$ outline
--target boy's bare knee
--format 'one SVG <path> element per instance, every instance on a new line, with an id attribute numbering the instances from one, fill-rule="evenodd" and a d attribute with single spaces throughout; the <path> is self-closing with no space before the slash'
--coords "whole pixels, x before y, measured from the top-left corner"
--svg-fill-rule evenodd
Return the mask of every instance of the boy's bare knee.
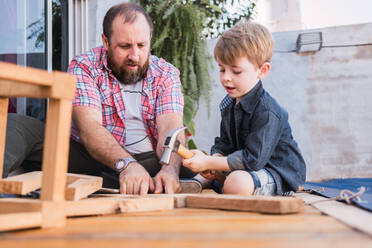
<path id="1" fill-rule="evenodd" d="M 254 191 L 254 183 L 252 178 L 250 174 L 246 171 L 241 170 L 237 170 L 230 173 L 227 177 L 224 183 L 223 192 L 225 194 L 233 194 L 248 195 L 252 195 Z"/>

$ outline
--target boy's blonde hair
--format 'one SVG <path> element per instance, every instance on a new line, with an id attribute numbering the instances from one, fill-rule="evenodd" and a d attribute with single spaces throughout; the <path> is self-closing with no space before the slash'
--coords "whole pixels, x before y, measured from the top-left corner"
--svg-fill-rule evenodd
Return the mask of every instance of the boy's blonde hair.
<path id="1" fill-rule="evenodd" d="M 222 34 L 217 43 L 214 49 L 214 57 L 225 64 L 232 65 L 241 57 L 246 56 L 251 63 L 259 68 L 266 62 L 270 62 L 272 56 L 274 44 L 272 36 L 269 30 L 262 25 L 250 21 L 242 20 L 233 27 Z"/>

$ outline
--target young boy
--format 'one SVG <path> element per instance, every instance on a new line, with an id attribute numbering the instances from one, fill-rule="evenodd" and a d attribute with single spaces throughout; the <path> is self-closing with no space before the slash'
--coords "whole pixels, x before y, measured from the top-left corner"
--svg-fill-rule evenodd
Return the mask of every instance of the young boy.
<path id="1" fill-rule="evenodd" d="M 219 66 L 221 83 L 227 94 L 220 104 L 221 115 L 220 136 L 215 139 L 215 143 L 211 149 L 212 156 L 208 156 L 197 150 L 194 150 L 195 156 L 190 159 L 184 159 L 183 165 L 209 179 L 216 179 L 215 172 L 219 171 L 226 175 L 225 182 L 213 180 L 212 186 L 216 191 L 228 194 L 261 195 L 280 195 L 290 191 L 296 191 L 300 185 L 305 182 L 306 166 L 297 144 L 292 136 L 287 113 L 263 88 L 261 80 L 269 73 L 271 67 L 270 63 L 273 51 L 273 40 L 269 31 L 262 25 L 246 21 L 241 21 L 232 28 L 224 33 L 219 39 L 214 50 L 214 56 Z"/>

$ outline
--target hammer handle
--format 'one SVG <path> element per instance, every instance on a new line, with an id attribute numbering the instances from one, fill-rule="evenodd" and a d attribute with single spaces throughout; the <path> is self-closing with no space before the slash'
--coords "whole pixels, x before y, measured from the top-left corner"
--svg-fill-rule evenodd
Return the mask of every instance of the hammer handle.
<path id="1" fill-rule="evenodd" d="M 186 159 L 190 158 L 194 156 L 194 153 L 193 153 L 182 145 L 183 144 L 180 144 L 178 149 L 177 152 L 179 155 Z M 219 171 L 215 171 L 215 174 L 216 180 L 222 184 L 223 184 L 226 177 L 226 176 L 222 174 L 223 173 Z M 208 170 L 204 172 L 206 173 L 207 171 L 211 171 L 209 170 Z"/>
<path id="2" fill-rule="evenodd" d="M 181 156 L 186 159 L 190 158 L 194 156 L 194 153 L 193 153 L 182 145 L 181 143 L 178 148 L 177 153 Z"/>

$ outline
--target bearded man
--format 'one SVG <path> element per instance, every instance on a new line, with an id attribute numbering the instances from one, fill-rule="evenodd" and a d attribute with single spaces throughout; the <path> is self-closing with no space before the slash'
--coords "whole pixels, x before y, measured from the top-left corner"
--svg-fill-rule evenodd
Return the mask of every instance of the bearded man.
<path id="1" fill-rule="evenodd" d="M 158 159 L 162 153 L 162 145 L 169 131 L 179 127 L 183 126 L 183 100 L 179 72 L 175 67 L 164 60 L 150 54 L 150 45 L 153 26 L 150 18 L 142 7 L 133 3 L 124 3 L 111 7 L 104 17 L 102 38 L 103 46 L 92 49 L 86 53 L 75 57 L 69 65 L 68 71 L 77 77 L 76 94 L 72 104 L 72 125 L 69 164 L 69 172 L 76 173 L 103 176 L 104 187 L 120 188 L 120 192 L 125 194 L 170 193 L 180 192 L 181 188 L 179 178 L 192 178 L 195 174 L 181 165 L 181 159 L 175 154 L 171 155 L 170 165 L 160 165 Z M 33 142 L 33 161 L 40 160 L 42 137 L 42 130 L 38 135 L 38 142 Z M 7 165 L 13 157 L 30 157 L 29 153 L 18 155 L 11 154 L 7 136 L 5 170 L 17 166 Z M 6 134 L 16 143 L 26 135 L 18 132 L 11 132 Z M 25 121 L 28 127 L 35 126 L 42 128 L 41 123 L 29 118 Z M 14 116 L 8 116 L 8 125 L 13 122 Z"/>
<path id="2" fill-rule="evenodd" d="M 127 194 L 145 194 L 150 191 L 156 193 L 175 193 L 180 191 L 179 175 L 181 161 L 177 155 L 172 155 L 170 165 L 159 166 L 158 159 L 162 152 L 162 145 L 168 132 L 183 125 L 183 99 L 178 70 L 169 63 L 150 54 L 150 45 L 153 26 L 150 18 L 141 6 L 133 3 L 123 3 L 110 8 L 104 18 L 102 39 L 103 45 L 73 59 L 69 67 L 69 72 L 77 76 L 77 87 L 76 96 L 73 102 L 72 146 L 80 148 L 74 151 L 87 149 L 91 161 L 83 161 L 83 163 L 70 163 L 70 172 L 81 173 L 98 174 L 103 171 L 104 181 L 108 182 L 112 178 L 110 187 L 116 187 L 115 180 L 118 176 L 111 172 L 119 173 L 120 191 Z M 181 177 L 192 177 L 193 173 L 184 167 L 181 170 Z"/>

